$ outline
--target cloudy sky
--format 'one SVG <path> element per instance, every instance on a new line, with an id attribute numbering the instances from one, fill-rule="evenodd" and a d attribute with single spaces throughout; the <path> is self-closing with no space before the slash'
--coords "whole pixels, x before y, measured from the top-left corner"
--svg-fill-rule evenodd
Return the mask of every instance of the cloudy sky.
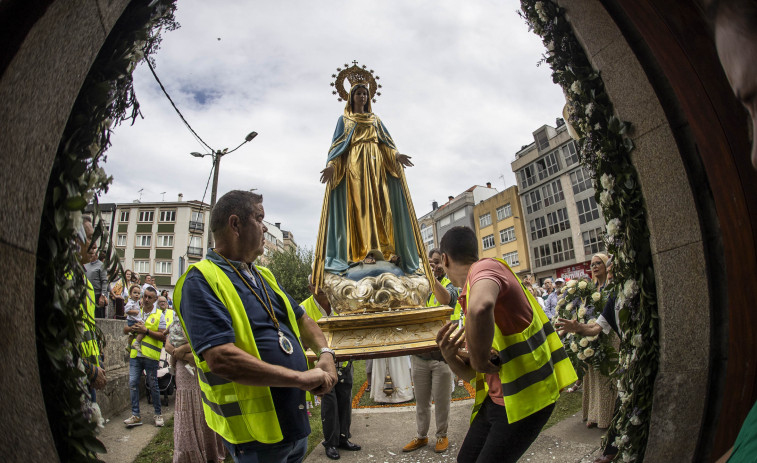
<path id="1" fill-rule="evenodd" d="M 446 0 L 319 1 L 293 0 L 274 2 L 180 0 L 176 17 L 182 28 L 164 34 L 162 47 L 156 55 L 158 77 L 194 129 L 213 149 L 234 148 L 254 129 L 259 137 L 222 159 L 218 192 L 255 188 L 264 195 L 267 222 L 282 222 L 282 228 L 292 231 L 299 245 L 314 246 L 325 187 L 318 181 L 337 120 L 345 106 L 331 94 L 331 75 L 353 59 L 375 71 L 384 87 L 372 109 L 385 123 L 401 152 L 410 155 L 416 166 L 405 170 L 416 211 L 421 216 L 430 210 L 433 199 L 442 203 L 473 185 L 489 182 L 500 190 L 516 183 L 510 164 L 520 147 L 533 141 L 532 132 L 545 123 L 554 126 L 564 103 L 561 89 L 552 83 L 548 66 L 536 66 L 545 48 L 517 14 L 517 0 Z M 116 128 L 105 169 L 115 178 L 109 192 L 100 202 L 131 202 L 140 196 L 147 201 L 174 200 L 183 192 L 185 200 L 202 199 L 212 162 L 210 157 L 191 158 L 190 151 L 207 152 L 182 124 L 144 63 L 135 71 L 135 86 L 144 119 Z M 210 202 L 210 188 L 204 201 Z"/>

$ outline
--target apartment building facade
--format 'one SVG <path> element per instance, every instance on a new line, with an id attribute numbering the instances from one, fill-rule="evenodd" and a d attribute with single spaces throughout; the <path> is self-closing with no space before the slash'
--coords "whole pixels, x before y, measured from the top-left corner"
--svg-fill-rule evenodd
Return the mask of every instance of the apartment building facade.
<path id="1" fill-rule="evenodd" d="M 530 272 L 530 266 L 528 244 L 517 186 L 512 186 L 489 198 L 474 205 L 475 229 L 479 242 L 479 258 L 500 258 L 506 261 L 521 278 Z"/>
<path id="2" fill-rule="evenodd" d="M 205 257 L 209 232 L 209 205 L 198 201 L 183 201 L 180 194 L 177 202 L 137 203 L 116 204 L 113 240 L 124 269 L 131 269 L 143 276 L 147 274 L 153 275 L 158 289 L 173 289 L 178 279 L 189 266 Z"/>
<path id="3" fill-rule="evenodd" d="M 605 227 L 605 222 L 595 198 L 595 192 L 590 174 L 579 163 L 576 143 L 570 136 L 562 119 L 558 119 L 557 127 L 545 125 L 533 132 L 534 142 L 522 148 L 511 165 L 517 179 L 522 210 L 527 234 L 531 270 L 540 282 L 549 277 L 575 278 L 590 275 L 589 263 L 593 254 L 605 250 L 602 238 Z"/>

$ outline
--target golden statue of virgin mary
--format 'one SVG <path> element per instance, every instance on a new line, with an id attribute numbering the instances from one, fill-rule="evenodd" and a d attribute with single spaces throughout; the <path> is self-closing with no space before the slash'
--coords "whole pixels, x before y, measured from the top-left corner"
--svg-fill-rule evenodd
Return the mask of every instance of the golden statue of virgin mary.
<path id="1" fill-rule="evenodd" d="M 313 283 L 316 288 L 323 288 L 336 314 L 354 316 L 322 321 L 322 326 L 331 322 L 346 326 L 348 331 L 358 327 L 374 328 L 389 327 L 389 332 L 373 331 L 373 338 L 395 337 L 402 331 L 399 342 L 413 338 L 417 340 L 436 336 L 429 322 L 429 310 L 425 308 L 433 283 L 433 275 L 424 248 L 403 169 L 412 166 L 409 156 L 399 153 L 391 136 L 382 121 L 373 113 L 371 104 L 381 92 L 372 71 L 354 61 L 352 66 L 338 69 L 333 85 L 340 101 L 346 101 L 344 112 L 339 118 L 321 178 L 326 187 L 315 254 Z M 438 314 L 452 310 L 442 308 L 433 313 L 432 318 L 443 319 Z M 403 330 L 413 323 L 417 324 L 416 329 Z M 344 87 L 344 81 L 349 81 L 349 92 Z M 365 339 L 353 332 L 353 338 Z M 432 326 L 440 327 L 437 319 Z"/>

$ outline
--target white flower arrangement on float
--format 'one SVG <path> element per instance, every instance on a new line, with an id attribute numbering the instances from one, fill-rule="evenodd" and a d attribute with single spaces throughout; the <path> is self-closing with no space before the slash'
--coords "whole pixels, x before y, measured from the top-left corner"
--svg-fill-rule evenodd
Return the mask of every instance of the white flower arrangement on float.
<path id="1" fill-rule="evenodd" d="M 581 368 L 580 362 L 584 363 L 606 375 L 610 375 L 618 365 L 618 355 L 608 336 L 599 335 L 593 336 L 584 336 L 577 333 L 567 333 L 562 340 L 569 357 L 575 368 Z M 583 278 L 578 280 L 570 280 L 566 285 L 567 290 L 564 297 L 559 300 L 554 321 L 559 318 L 577 321 L 584 324 L 594 322 L 602 311 L 607 300 L 597 289 L 595 283 L 588 279 Z"/>
<path id="2" fill-rule="evenodd" d="M 593 176 L 596 192 L 595 198 L 601 206 L 608 227 L 604 238 L 608 253 L 613 255 L 613 278 L 609 291 L 616 293 L 616 308 L 620 309 L 619 324 L 621 339 L 618 367 L 616 371 L 621 406 L 613 421 L 611 429 L 618 437 L 615 442 L 619 450 L 618 460 L 626 462 L 641 461 L 646 450 L 655 376 L 658 369 L 659 350 L 656 292 L 644 203 L 637 176 L 629 155 L 635 146 L 628 136 L 631 126 L 617 118 L 599 72 L 594 69 L 565 15 L 565 10 L 551 0 L 521 0 L 521 15 L 531 30 L 541 37 L 547 50 L 539 64 L 546 63 L 552 68 L 553 81 L 562 87 L 566 98 L 567 123 L 578 143 L 580 162 Z M 564 293 L 570 300 L 559 307 L 565 310 L 571 302 L 571 309 L 576 310 L 575 298 L 580 289 L 571 285 Z M 575 343 L 576 352 L 568 348 L 568 354 L 587 356 L 579 345 Z M 566 346 L 573 347 L 573 341 Z"/>

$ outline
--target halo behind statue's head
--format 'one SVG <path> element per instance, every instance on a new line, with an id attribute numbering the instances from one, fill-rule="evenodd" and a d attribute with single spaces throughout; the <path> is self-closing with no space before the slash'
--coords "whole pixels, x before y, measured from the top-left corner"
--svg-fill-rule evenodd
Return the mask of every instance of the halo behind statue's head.
<path id="1" fill-rule="evenodd" d="M 350 90 L 356 85 L 363 85 L 368 89 L 370 100 L 375 103 L 377 97 L 382 94 L 378 91 L 382 86 L 375 81 L 380 80 L 378 75 L 374 76 L 374 70 L 367 70 L 367 66 L 358 66 L 358 61 L 353 61 L 352 67 L 345 63 L 344 68 L 337 68 L 337 74 L 332 74 L 333 81 L 330 84 L 334 89 L 331 94 L 338 95 L 338 101 L 349 101 Z M 345 88 L 345 82 L 350 84 Z"/>

